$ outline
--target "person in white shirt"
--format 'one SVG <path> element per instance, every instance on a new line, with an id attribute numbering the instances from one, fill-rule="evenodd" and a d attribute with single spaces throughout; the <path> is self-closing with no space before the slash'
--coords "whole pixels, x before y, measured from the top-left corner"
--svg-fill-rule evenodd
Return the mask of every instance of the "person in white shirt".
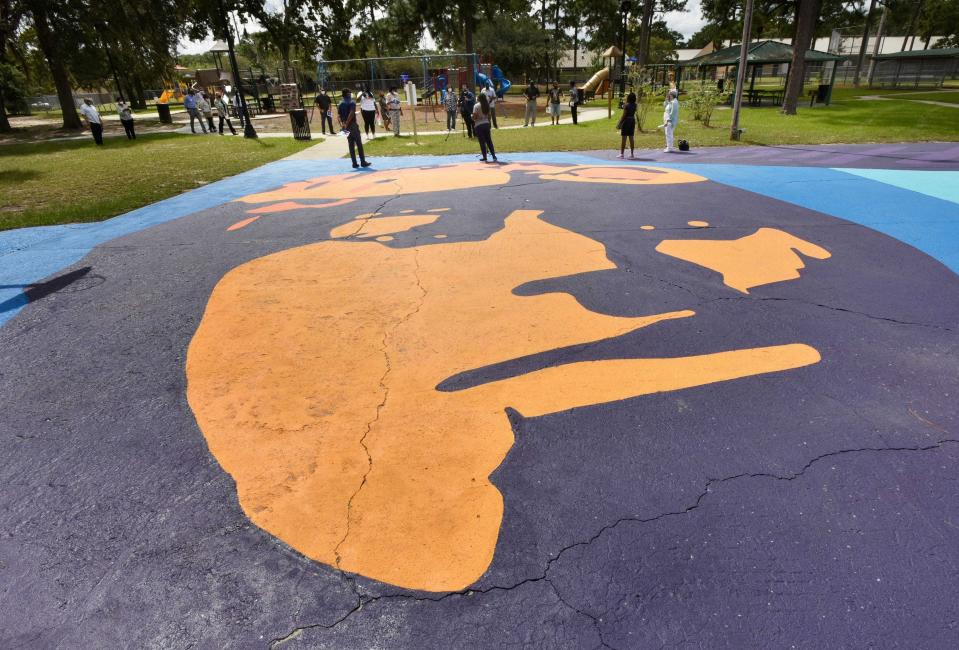
<path id="1" fill-rule="evenodd" d="M 496 116 L 496 111 L 497 97 L 496 92 L 492 85 L 489 85 L 481 91 L 487 97 L 489 106 L 489 118 L 493 128 L 498 128 Z"/>
<path id="2" fill-rule="evenodd" d="M 678 93 L 675 89 L 671 89 L 668 93 L 667 98 L 664 103 L 663 123 L 665 130 L 666 145 L 664 152 L 669 153 L 674 151 L 673 145 L 675 128 L 679 120 L 679 110 Z"/>
<path id="3" fill-rule="evenodd" d="M 97 145 L 103 145 L 103 140 L 102 135 L 103 131 L 102 120 L 97 110 L 93 105 L 92 99 L 86 98 L 81 106 L 80 110 L 90 127 L 94 140 Z"/>
<path id="4" fill-rule="evenodd" d="M 125 132 L 128 139 L 136 139 L 136 135 L 134 129 L 134 120 L 132 110 L 129 104 L 123 101 L 121 97 L 117 97 L 116 100 L 117 112 Z"/>
<path id="5" fill-rule="evenodd" d="M 360 94 L 360 108 L 364 123 L 365 133 L 368 139 L 375 138 L 376 119 L 379 111 L 373 94 L 368 88 Z"/>

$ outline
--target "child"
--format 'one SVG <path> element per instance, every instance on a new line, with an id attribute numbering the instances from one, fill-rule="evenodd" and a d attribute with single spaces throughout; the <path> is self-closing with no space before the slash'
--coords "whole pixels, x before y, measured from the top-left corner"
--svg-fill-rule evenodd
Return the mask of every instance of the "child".
<path id="1" fill-rule="evenodd" d="M 620 154 L 616 157 L 623 160 L 626 143 L 628 138 L 631 152 L 629 157 L 630 161 L 635 159 L 634 150 L 635 117 L 637 108 L 635 93 L 630 92 L 626 99 L 622 115 L 617 126 L 621 134 L 621 147 Z"/>

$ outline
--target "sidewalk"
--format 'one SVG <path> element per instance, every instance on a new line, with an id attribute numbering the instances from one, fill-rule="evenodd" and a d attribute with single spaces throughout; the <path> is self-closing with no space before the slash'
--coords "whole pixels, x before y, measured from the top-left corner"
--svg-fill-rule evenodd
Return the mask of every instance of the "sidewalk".
<path id="1" fill-rule="evenodd" d="M 285 160 L 320 160 L 337 159 L 347 155 L 347 145 L 344 136 L 337 134 L 329 137 L 322 142 L 290 156 Z M 578 117 L 578 122 L 584 122 L 598 120 L 607 117 L 608 113 L 607 109 L 591 108 L 581 112 Z M 417 137 L 434 137 L 438 136 L 447 137 L 448 131 L 429 131 L 417 133 Z M 549 123 L 541 124 L 537 126 L 525 127 L 518 125 L 503 127 L 498 131 L 527 128 L 539 128 L 550 125 Z M 260 137 L 293 137 L 293 133 L 262 133 Z M 559 119 L 561 124 L 572 124 L 571 116 Z M 373 140 L 390 137 L 389 135 L 380 135 Z M 411 131 L 404 134 L 411 135 Z"/>

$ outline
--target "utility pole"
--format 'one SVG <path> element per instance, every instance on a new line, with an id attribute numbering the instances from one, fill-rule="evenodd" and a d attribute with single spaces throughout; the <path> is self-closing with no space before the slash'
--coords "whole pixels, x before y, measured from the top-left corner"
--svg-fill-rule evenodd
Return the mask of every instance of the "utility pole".
<path id="1" fill-rule="evenodd" d="M 257 133 L 252 125 L 244 95 L 234 48 L 234 42 L 233 33 L 227 19 L 227 14 L 222 0 L 217 0 L 218 8 L 222 17 L 223 25 L 226 34 L 229 58 L 232 70 L 233 80 L 240 98 L 240 109 L 243 113 L 244 129 L 244 137 L 254 139 L 258 137 Z"/>
<path id="2" fill-rule="evenodd" d="M 858 87 L 860 84 L 861 73 L 865 58 L 869 37 L 869 30 L 876 3 L 876 0 L 870 0 L 869 9 L 865 19 L 865 23 L 858 61 L 854 78 L 854 86 Z"/>
<path id="3" fill-rule="evenodd" d="M 745 81 L 748 58 L 748 53 L 751 34 L 751 26 L 753 11 L 753 0 L 746 0 L 743 16 L 743 30 L 739 61 L 737 72 L 737 79 L 734 96 L 732 122 L 730 134 L 731 140 L 740 140 L 742 131 L 739 127 L 739 122 L 743 88 Z"/>

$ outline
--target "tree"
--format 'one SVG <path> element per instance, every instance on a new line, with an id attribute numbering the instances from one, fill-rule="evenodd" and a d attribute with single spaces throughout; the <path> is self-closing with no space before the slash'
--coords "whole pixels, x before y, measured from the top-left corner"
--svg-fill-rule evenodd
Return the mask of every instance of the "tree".
<path id="1" fill-rule="evenodd" d="M 78 24 L 76 13 L 77 6 L 68 0 L 59 2 L 48 0 L 24 0 L 24 5 L 32 20 L 36 33 L 38 44 L 48 65 L 55 86 L 62 112 L 63 129 L 81 129 L 82 125 L 74 102 L 68 65 L 67 48 L 70 43 L 76 44 L 78 40 L 76 28 Z"/>
<path id="2" fill-rule="evenodd" d="M 24 16 L 24 9 L 21 3 L 13 0 L 0 0 L 0 132 L 7 132 L 11 131 L 6 108 L 7 104 L 21 98 L 25 94 L 24 89 L 25 82 L 24 75 L 10 62 L 8 53 L 12 48 Z"/>
<path id="3" fill-rule="evenodd" d="M 782 112 L 788 115 L 796 114 L 799 96 L 803 88 L 805 76 L 805 53 L 814 34 L 815 25 L 819 12 L 820 0 L 800 0 L 800 4 L 795 37 L 793 41 L 793 54 L 785 91 Z"/>

